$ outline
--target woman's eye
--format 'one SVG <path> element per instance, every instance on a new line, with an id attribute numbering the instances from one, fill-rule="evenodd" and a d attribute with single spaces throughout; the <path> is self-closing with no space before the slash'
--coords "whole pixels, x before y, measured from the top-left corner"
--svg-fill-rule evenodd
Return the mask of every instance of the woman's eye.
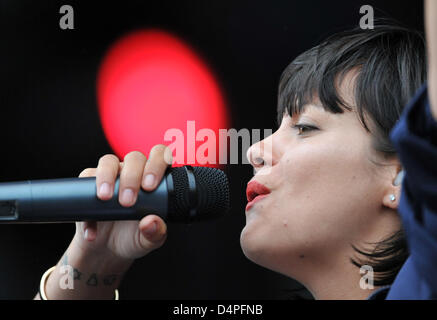
<path id="1" fill-rule="evenodd" d="M 309 131 L 316 130 L 317 130 L 317 128 L 313 126 L 301 124 L 296 124 L 292 126 L 293 128 L 298 130 L 298 135 L 301 135 Z"/>

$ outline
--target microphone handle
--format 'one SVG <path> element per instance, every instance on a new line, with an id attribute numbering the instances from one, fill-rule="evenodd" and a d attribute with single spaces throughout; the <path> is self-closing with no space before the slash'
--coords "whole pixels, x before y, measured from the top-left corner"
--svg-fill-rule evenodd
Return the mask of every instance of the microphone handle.
<path id="1" fill-rule="evenodd" d="M 97 198 L 96 191 L 96 177 L 84 178 L 72 178 L 0 183 L 0 223 L 38 223 L 88 221 L 133 220 L 139 220 L 148 214 L 155 214 L 161 216 L 165 221 L 167 217 L 169 194 L 168 186 L 173 186 L 171 174 L 168 174 L 154 191 L 148 192 L 140 189 L 135 205 L 127 208 L 120 205 L 118 199 L 119 177 L 116 181 L 113 195 L 110 200 L 104 201 Z"/>

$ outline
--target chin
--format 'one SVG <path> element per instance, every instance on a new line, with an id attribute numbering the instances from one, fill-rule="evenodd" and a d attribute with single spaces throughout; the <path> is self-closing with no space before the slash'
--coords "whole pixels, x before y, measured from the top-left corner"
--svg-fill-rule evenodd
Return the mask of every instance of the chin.
<path id="1" fill-rule="evenodd" d="M 240 236 L 240 244 L 243 252 L 246 257 L 253 262 L 257 263 L 260 255 L 262 251 L 262 240 L 250 226 L 246 225 L 243 229 Z"/>
<path id="2" fill-rule="evenodd" d="M 303 251 L 293 247 L 287 242 L 282 241 L 270 233 L 264 231 L 264 233 L 253 225 L 246 225 L 242 231 L 240 237 L 240 245 L 245 256 L 251 261 L 263 267 L 268 269 L 293 278 L 295 274 L 289 271 L 293 270 L 296 271 L 303 267 L 301 258 L 299 258 Z"/>
<path id="3" fill-rule="evenodd" d="M 275 251 L 271 237 L 267 237 L 259 232 L 255 232 L 255 228 L 250 228 L 252 227 L 246 225 L 242 231 L 240 237 L 240 244 L 243 252 L 246 257 L 251 261 L 259 265 L 272 270 L 275 270 L 274 259 L 272 259 L 272 255 Z"/>

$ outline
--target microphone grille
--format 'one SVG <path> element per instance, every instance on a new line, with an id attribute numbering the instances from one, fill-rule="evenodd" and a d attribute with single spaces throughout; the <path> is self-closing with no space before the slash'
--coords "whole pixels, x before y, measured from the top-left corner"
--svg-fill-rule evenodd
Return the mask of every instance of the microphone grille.
<path id="1" fill-rule="evenodd" d="M 230 207 L 229 186 L 228 180 L 225 173 L 218 169 L 206 167 L 193 167 L 193 174 L 195 179 L 197 204 L 195 217 L 190 217 L 190 190 L 188 177 L 186 168 L 182 167 L 176 167 L 171 169 L 171 173 L 174 185 L 173 198 L 169 203 L 169 218 L 173 221 L 183 221 L 188 222 L 193 219 L 198 220 L 210 219 L 227 213 Z"/>

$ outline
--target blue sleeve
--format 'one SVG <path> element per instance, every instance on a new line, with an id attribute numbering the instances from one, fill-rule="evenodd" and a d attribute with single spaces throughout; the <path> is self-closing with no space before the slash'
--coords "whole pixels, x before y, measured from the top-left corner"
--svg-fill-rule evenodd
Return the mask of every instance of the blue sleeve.
<path id="1" fill-rule="evenodd" d="M 410 256 L 399 272 L 387 295 L 386 299 L 437 299 L 437 293 L 437 122 L 433 117 L 430 110 L 430 104 L 427 92 L 427 88 L 425 84 L 406 107 L 400 119 L 391 132 L 390 137 L 396 149 L 405 172 L 401 190 L 401 196 L 398 211 L 401 217 L 407 240 Z"/>

